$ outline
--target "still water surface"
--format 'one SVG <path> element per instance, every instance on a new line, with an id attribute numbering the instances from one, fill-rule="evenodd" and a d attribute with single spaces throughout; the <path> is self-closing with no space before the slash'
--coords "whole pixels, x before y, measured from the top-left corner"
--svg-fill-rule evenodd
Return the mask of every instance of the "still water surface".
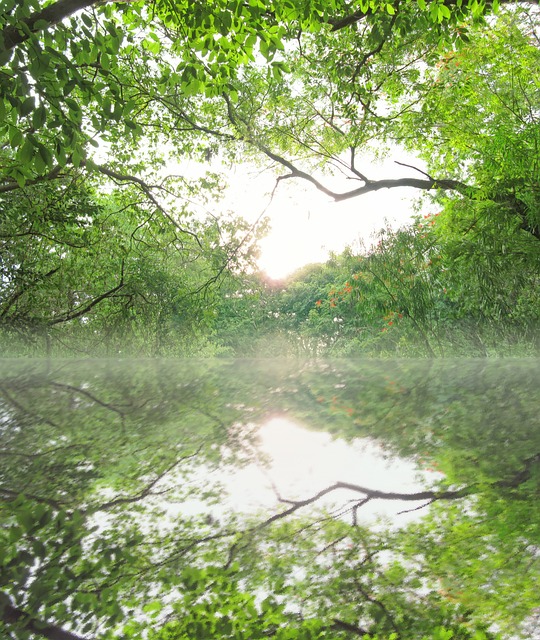
<path id="1" fill-rule="evenodd" d="M 304 588 L 315 598 L 329 586 L 328 571 L 339 572 L 339 587 L 363 572 L 367 584 L 378 571 L 390 571 L 396 554 L 393 546 L 385 547 L 383 526 L 373 523 L 380 516 L 389 516 L 393 529 L 387 534 L 401 540 L 405 561 L 387 595 L 389 603 L 402 589 L 407 609 L 417 605 L 411 637 L 423 637 L 436 613 L 425 615 L 427 600 L 443 612 L 462 597 L 466 615 L 513 639 L 519 626 L 522 638 L 537 638 L 540 622 L 537 594 L 540 590 L 540 514 L 538 503 L 540 476 L 540 361 L 528 360 L 492 361 L 168 361 L 50 361 L 0 360 L 0 495 L 11 554 L 1 567 L 13 570 L 16 580 L 0 575 L 8 599 L 24 609 L 30 603 L 41 578 L 49 592 L 47 567 L 57 581 L 67 568 L 48 539 L 55 535 L 75 559 L 98 543 L 98 558 L 120 542 L 122 559 L 132 535 L 139 553 L 148 550 L 148 571 L 167 567 L 160 597 L 168 603 L 176 574 L 208 560 L 226 567 L 233 549 L 249 574 L 252 563 L 270 562 L 267 577 L 274 578 L 271 562 L 288 565 L 290 584 L 300 584 L 295 606 L 302 607 Z M 344 610 L 355 625 L 377 625 L 377 601 L 370 597 L 358 609 Z M 333 608 L 359 596 L 355 582 L 348 596 L 318 600 L 332 621 Z M 323 505 L 328 512 L 293 522 L 281 519 L 296 500 L 295 517 Z M 297 505 L 338 482 L 354 484 L 353 490 L 330 491 L 315 503 Z M 160 586 L 151 580 L 148 588 L 138 583 L 142 605 Z M 363 544 L 383 544 L 377 568 Z M 435 491 L 438 510 L 427 507 L 432 500 L 415 496 L 428 486 Z M 69 539 L 74 513 L 80 515 L 80 538 Z M 268 524 L 278 520 L 286 525 L 274 540 Z M 427 514 L 434 516 L 408 530 L 397 529 Z M 250 556 L 249 547 L 263 529 L 256 558 Z M 408 573 L 418 571 L 415 586 L 408 591 Z M 405 503 L 388 494 L 416 494 Z M 273 543 L 279 545 L 276 557 L 264 558 Z M 460 499 L 439 500 L 443 492 Z M 374 606 L 374 615 L 366 614 L 366 603 Z M 73 586 L 62 599 L 73 600 Z M 389 587 L 383 580 L 372 588 Z M 50 522 L 64 523 L 52 531 Z M 426 523 L 423 536 L 415 532 Z"/>
<path id="2" fill-rule="evenodd" d="M 538 361 L 347 361 L 323 362 L 243 361 L 49 361 L 13 360 L 0 363 L 0 415 L 3 451 L 0 478 L 8 491 L 40 495 L 45 485 L 49 499 L 75 504 L 83 494 L 90 501 L 110 492 L 127 493 L 162 474 L 155 488 L 180 477 L 171 502 L 191 512 L 202 507 L 201 496 L 214 482 L 224 484 L 218 503 L 208 507 L 214 516 L 229 510 L 250 511 L 276 506 L 276 494 L 289 499 L 305 499 L 338 480 L 386 491 L 414 492 L 444 479 L 444 472 L 465 483 L 484 477 L 506 477 L 540 447 L 538 386 L 540 366 Z M 361 513 L 370 520 L 376 514 L 395 514 L 408 508 L 404 504 L 374 501 Z M 348 498 L 333 493 L 326 504 Z"/>

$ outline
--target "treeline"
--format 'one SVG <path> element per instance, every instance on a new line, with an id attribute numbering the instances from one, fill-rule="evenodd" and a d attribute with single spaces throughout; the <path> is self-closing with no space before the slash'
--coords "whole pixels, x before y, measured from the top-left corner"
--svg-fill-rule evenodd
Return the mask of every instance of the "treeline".
<path id="1" fill-rule="evenodd" d="M 82 172 L 70 171 L 63 178 L 0 194 L 3 215 L 0 221 L 0 350 L 3 356 L 31 355 L 84 356 L 142 355 L 146 356 L 215 354 L 217 347 L 211 341 L 220 300 L 228 289 L 237 287 L 238 275 L 253 265 L 254 232 L 244 221 L 223 216 L 218 220 L 176 203 L 163 206 L 152 194 L 142 193 L 133 185 L 123 186 L 88 179 Z M 208 188 L 194 183 L 183 188 L 193 191 Z M 171 193 L 175 185 L 167 184 Z"/>
<path id="2" fill-rule="evenodd" d="M 480 230 L 463 231 L 448 211 L 417 218 L 414 224 L 397 231 L 382 230 L 372 247 L 361 253 L 348 250 L 334 256 L 325 264 L 312 264 L 298 271 L 283 283 L 271 284 L 259 281 L 257 292 L 239 292 L 229 303 L 232 309 L 222 318 L 221 338 L 233 351 L 269 354 L 284 350 L 293 355 L 372 356 L 460 356 L 535 355 L 540 350 L 540 320 L 538 254 L 538 242 L 531 234 Z"/>
<path id="3" fill-rule="evenodd" d="M 461 356 L 535 355 L 540 351 L 539 240 L 519 226 L 519 219 L 501 215 L 501 224 L 493 224 L 494 205 L 488 225 L 480 216 L 456 214 L 454 201 L 441 202 L 437 212 L 419 217 L 412 224 L 399 230 L 383 229 L 370 247 L 358 253 L 349 249 L 322 264 L 307 265 L 282 282 L 272 282 L 255 270 L 257 233 L 241 220 L 200 220 L 186 213 L 183 223 L 167 221 L 129 199 L 137 195 L 117 188 L 104 196 L 74 176 L 69 181 L 41 184 L 1 197 L 6 215 L 1 223 L 2 300 L 0 304 L 2 355 L 187 356 Z"/>

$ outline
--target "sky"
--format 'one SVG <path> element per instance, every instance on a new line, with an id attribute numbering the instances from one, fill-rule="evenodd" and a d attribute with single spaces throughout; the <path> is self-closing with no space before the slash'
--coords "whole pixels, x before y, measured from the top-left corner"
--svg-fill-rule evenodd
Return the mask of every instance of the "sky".
<path id="1" fill-rule="evenodd" d="M 260 242 L 261 254 L 257 264 L 272 279 L 282 279 L 302 266 L 314 262 L 324 262 L 331 252 L 340 252 L 349 245 L 358 250 L 362 243 L 369 246 L 372 235 L 388 224 L 394 228 L 401 226 L 410 221 L 413 214 L 413 205 L 420 193 L 410 188 L 388 189 L 337 203 L 311 185 L 299 179 L 282 181 L 272 199 L 270 197 L 275 184 L 275 175 L 269 172 L 261 173 L 260 169 L 239 166 L 230 173 L 231 186 L 225 197 L 225 205 L 236 213 L 251 221 L 255 220 L 264 212 L 270 218 L 271 232 Z M 400 151 L 382 163 L 366 165 L 363 169 L 371 179 L 403 177 L 411 174 L 411 170 L 395 164 L 394 160 L 419 165 L 418 161 L 410 158 Z M 349 181 L 341 183 L 337 190 L 345 191 L 356 186 Z"/>

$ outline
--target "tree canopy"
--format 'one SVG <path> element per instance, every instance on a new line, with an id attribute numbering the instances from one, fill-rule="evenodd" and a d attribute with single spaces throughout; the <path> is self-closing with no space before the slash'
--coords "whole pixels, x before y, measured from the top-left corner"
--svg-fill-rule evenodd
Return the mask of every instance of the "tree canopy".
<path id="1" fill-rule="evenodd" d="M 470 0 L 54 0 L 0 1 L 0 335 L 2 355 L 114 355 L 110 360 L 2 360 L 0 370 L 0 633 L 12 640 L 70 640 L 231 638 L 413 640 L 506 640 L 538 634 L 539 444 L 536 360 L 487 361 L 486 356 L 536 356 L 540 347 L 540 182 L 540 15 L 537 2 Z M 372 244 L 344 250 L 324 264 L 307 266 L 283 282 L 273 283 L 256 269 L 257 241 L 266 230 L 265 216 L 250 224 L 221 204 L 230 165 L 273 171 L 277 190 L 286 181 L 299 181 L 334 203 L 355 199 L 385 189 L 412 189 L 419 197 L 419 215 L 401 229 L 382 228 Z M 276 411 L 353 441 L 360 437 L 415 466 L 424 484 L 411 491 L 340 480 L 299 497 L 275 486 L 276 506 L 270 513 L 236 513 L 213 474 L 257 460 L 256 428 Z M 229 359 L 117 361 L 117 356 L 264 356 L 280 354 L 299 356 L 428 356 L 427 360 L 242 362 Z M 402 527 L 362 521 L 365 506 L 398 501 L 420 518 Z M 384 155 L 395 158 L 400 175 L 374 178 L 369 163 Z M 479 356 L 480 361 L 433 361 L 432 357 Z M 322 510 L 318 504 L 341 493 L 348 497 Z M 402 150 L 419 158 L 404 163 Z"/>
<path id="2" fill-rule="evenodd" d="M 475 325 L 509 324 L 516 332 L 535 333 L 538 320 L 537 297 L 526 294 L 536 287 L 539 259 L 538 154 L 538 14 L 534 3 L 432 2 L 297 2 L 293 0 L 234 2 L 90 2 L 66 0 L 43 2 L 2 2 L 0 27 L 2 171 L 0 179 L 2 264 L 1 329 L 8 340 L 42 349 L 77 344 L 88 353 L 107 341 L 106 351 L 119 351 L 116 335 L 148 353 L 187 352 L 186 340 L 174 347 L 170 336 L 199 334 L 198 351 L 219 352 L 235 342 L 207 346 L 229 324 L 223 316 L 232 301 L 262 288 L 249 276 L 257 235 L 265 230 L 219 214 L 218 199 L 226 181 L 226 163 L 259 163 L 276 171 L 277 187 L 282 180 L 302 180 L 337 202 L 382 189 L 408 188 L 426 196 L 438 216 L 433 249 L 422 248 L 408 267 L 417 282 L 410 292 L 415 302 L 402 301 L 403 293 L 387 292 L 393 303 L 372 301 L 384 317 L 391 311 L 404 316 L 414 325 L 415 340 L 428 355 L 437 352 L 441 333 L 433 328 L 443 303 L 434 294 L 438 280 L 460 312 L 449 316 L 483 337 Z M 418 167 L 401 164 L 402 177 L 371 179 L 367 155 L 391 153 L 400 165 L 399 148 L 418 155 Z M 439 273 L 419 265 L 429 253 L 438 253 Z M 406 241 L 397 237 L 391 264 Z M 438 277 L 447 269 L 455 278 L 451 284 Z M 326 297 L 327 291 L 319 290 L 311 304 Z M 422 280 L 431 291 L 417 294 Z M 187 164 L 199 163 L 196 176 Z"/>

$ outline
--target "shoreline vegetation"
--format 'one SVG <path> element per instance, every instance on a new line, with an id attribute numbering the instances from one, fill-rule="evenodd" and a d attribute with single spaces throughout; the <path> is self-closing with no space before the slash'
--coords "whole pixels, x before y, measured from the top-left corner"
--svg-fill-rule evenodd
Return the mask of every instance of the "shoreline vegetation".
<path id="1" fill-rule="evenodd" d="M 0 16 L 0 115 L 0 355 L 291 356 L 445 357 L 537 356 L 540 352 L 540 45 L 540 18 L 534 2 L 420 1 L 357 3 L 275 0 L 267 8 L 257 0 L 246 3 L 216 0 L 216 11 L 202 3 L 154 1 L 150 12 L 144 2 L 25 2 L 19 6 L 10 0 Z M 363 195 L 385 189 L 418 194 L 418 216 L 402 229 L 383 228 L 364 248 L 347 249 L 322 264 L 307 265 L 282 282 L 272 282 L 257 270 L 257 245 L 271 222 L 261 217 L 253 224 L 221 208 L 220 197 L 230 177 L 227 167 L 274 171 L 276 191 L 284 181 L 309 188 L 327 202 L 330 217 L 336 202 L 355 199 L 361 217 Z M 374 179 L 369 171 L 379 156 L 393 158 L 404 177 Z M 419 160 L 417 164 L 402 163 L 400 149 Z"/>

